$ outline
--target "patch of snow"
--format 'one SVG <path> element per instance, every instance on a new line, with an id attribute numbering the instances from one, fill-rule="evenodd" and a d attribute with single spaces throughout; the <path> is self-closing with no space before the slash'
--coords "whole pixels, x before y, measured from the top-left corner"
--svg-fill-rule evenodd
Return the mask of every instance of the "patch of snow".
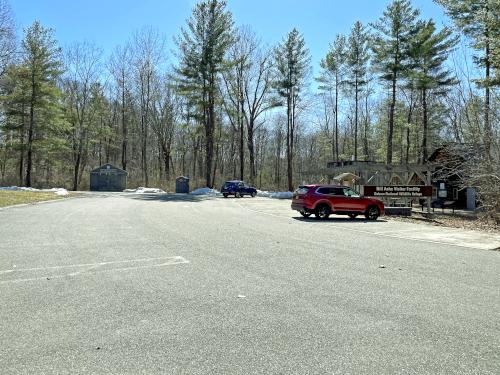
<path id="1" fill-rule="evenodd" d="M 279 199 L 290 199 L 294 196 L 292 192 L 283 192 L 265 191 L 257 190 L 257 196 L 270 198 Z"/>
<path id="2" fill-rule="evenodd" d="M 269 197 L 270 193 L 269 191 L 262 191 L 257 189 L 257 196 L 262 197 Z"/>
<path id="3" fill-rule="evenodd" d="M 221 194 L 218 190 L 206 187 L 204 188 L 200 188 L 196 189 L 189 193 L 192 195 L 200 195 L 213 196 L 217 196 Z"/>
<path id="4" fill-rule="evenodd" d="M 272 198 L 281 199 L 292 199 L 293 195 L 293 193 L 288 191 L 286 192 L 277 192 L 271 193 L 270 197 Z"/>
<path id="5" fill-rule="evenodd" d="M 40 190 L 35 188 L 29 187 L 22 187 L 14 186 L 11 186 L 7 187 L 0 187 L 0 190 L 18 191 L 40 191 Z"/>
<path id="6" fill-rule="evenodd" d="M 12 186 L 8 187 L 0 187 L 0 190 L 16 191 L 20 191 L 41 192 L 52 192 L 56 194 L 57 195 L 62 196 L 69 195 L 69 193 L 66 189 L 62 188 L 41 189 L 38 189 L 30 187 L 25 187 Z"/>
<path id="7" fill-rule="evenodd" d="M 157 188 L 140 187 L 136 189 L 135 193 L 138 194 L 149 194 L 154 193 L 152 194 L 159 193 L 165 193 L 165 191 L 161 189 Z"/>
<path id="8" fill-rule="evenodd" d="M 56 189 L 55 194 L 59 196 L 64 196 L 69 195 L 69 193 L 66 189 L 62 188 L 58 188 L 60 189 Z"/>

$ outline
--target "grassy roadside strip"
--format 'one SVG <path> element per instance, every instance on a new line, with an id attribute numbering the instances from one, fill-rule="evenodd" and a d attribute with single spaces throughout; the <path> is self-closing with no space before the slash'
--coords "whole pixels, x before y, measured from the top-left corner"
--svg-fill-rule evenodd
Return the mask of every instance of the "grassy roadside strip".
<path id="1" fill-rule="evenodd" d="M 7 191 L 0 190 L 0 208 L 10 206 L 22 204 L 30 204 L 44 201 L 60 199 L 64 199 L 72 196 L 71 195 L 61 196 L 57 195 L 53 192 L 41 192 L 19 191 Z"/>

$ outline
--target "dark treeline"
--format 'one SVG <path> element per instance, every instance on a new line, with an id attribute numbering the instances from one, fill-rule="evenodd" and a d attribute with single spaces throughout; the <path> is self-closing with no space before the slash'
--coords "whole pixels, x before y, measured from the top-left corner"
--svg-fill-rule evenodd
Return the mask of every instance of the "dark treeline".
<path id="1" fill-rule="evenodd" d="M 0 79 L 1 101 L 0 134 L 0 185 L 19 185 L 40 187 L 61 186 L 76 190 L 88 188 L 88 172 L 107 161 L 128 170 L 130 187 L 155 185 L 169 189 L 175 176 L 189 175 L 193 186 L 219 186 L 224 179 L 240 178 L 266 189 L 291 190 L 298 184 L 321 176 L 321 170 L 331 160 L 374 160 L 389 163 L 424 163 L 435 147 L 445 142 L 481 145 L 482 173 L 499 182 L 499 112 L 498 89 L 500 6 L 498 0 L 436 0 L 454 24 L 441 29 L 432 19 L 424 19 L 409 0 L 393 0 L 378 19 L 367 25 L 356 21 L 348 35 L 336 35 L 331 42 L 329 50 L 314 75 L 306 40 L 295 27 L 275 46 L 266 46 L 250 27 L 236 26 L 225 0 L 203 0 L 195 6 L 185 25 L 175 37 L 174 56 L 167 41 L 172 40 L 149 26 L 137 31 L 108 57 L 93 43 L 77 42 L 62 51 L 52 31 L 36 21 L 17 36 L 13 15 L 6 0 L 0 0 Z"/>

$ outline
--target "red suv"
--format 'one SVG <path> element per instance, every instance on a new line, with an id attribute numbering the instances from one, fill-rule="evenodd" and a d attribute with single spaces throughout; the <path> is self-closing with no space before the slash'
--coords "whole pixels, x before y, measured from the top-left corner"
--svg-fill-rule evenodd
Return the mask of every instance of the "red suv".
<path id="1" fill-rule="evenodd" d="M 376 220 L 379 216 L 384 214 L 384 203 L 377 199 L 367 198 L 361 196 L 349 187 L 333 185 L 305 185 L 298 188 L 294 193 L 292 201 L 291 208 L 300 212 L 305 217 L 309 217 L 313 212 L 318 219 L 327 219 L 331 214 L 348 215 L 351 219 L 359 215 L 363 215 L 370 220 Z"/>

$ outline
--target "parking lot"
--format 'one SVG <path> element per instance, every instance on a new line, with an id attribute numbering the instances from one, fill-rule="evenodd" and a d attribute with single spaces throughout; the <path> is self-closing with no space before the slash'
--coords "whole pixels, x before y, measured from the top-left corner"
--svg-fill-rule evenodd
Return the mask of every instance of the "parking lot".
<path id="1" fill-rule="evenodd" d="M 327 228 L 334 228 L 361 233 L 363 235 L 371 235 L 434 243 L 450 244 L 464 247 L 482 249 L 496 249 L 500 247 L 500 235 L 476 231 L 450 228 L 414 223 L 398 221 L 388 216 L 382 217 L 378 220 L 373 222 L 366 220 L 362 215 L 353 220 L 344 215 L 332 215 L 328 220 L 319 222 L 313 217 L 306 219 L 302 218 L 294 211 L 290 210 L 289 200 L 261 199 L 257 199 L 252 200 L 246 199 L 237 202 L 241 207 L 256 213 L 288 219 L 293 216 L 295 220 L 300 220 L 311 225 L 323 225 Z"/>
<path id="2" fill-rule="evenodd" d="M 376 222 L 332 216 L 328 221 L 307 220 L 289 209 L 290 201 L 261 198 L 226 199 L 166 194 L 111 194 L 101 193 L 64 201 L 0 210 L 0 366 L 2 374 L 173 374 L 334 373 L 497 374 L 500 367 L 500 252 L 491 249 L 498 247 L 498 236 L 388 220 L 385 216 Z"/>

